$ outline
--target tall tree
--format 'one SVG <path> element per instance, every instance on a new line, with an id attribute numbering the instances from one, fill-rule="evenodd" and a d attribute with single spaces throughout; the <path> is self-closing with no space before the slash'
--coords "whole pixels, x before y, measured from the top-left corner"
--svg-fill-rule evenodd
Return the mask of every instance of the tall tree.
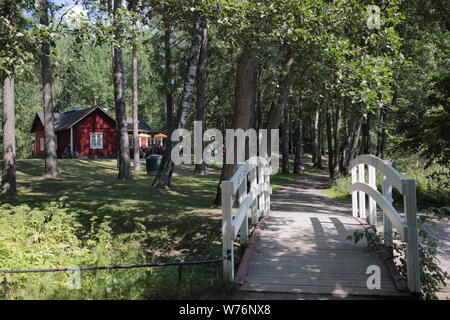
<path id="1" fill-rule="evenodd" d="M 257 69 L 258 65 L 257 58 L 257 48 L 255 40 L 246 40 L 242 47 L 242 51 L 237 63 L 235 83 L 234 111 L 233 124 L 233 128 L 246 130 L 250 127 L 251 113 L 256 100 L 257 82 Z M 236 161 L 237 154 L 235 145 L 235 158 L 232 164 L 224 164 L 222 168 L 220 180 L 217 190 L 216 197 L 214 201 L 215 205 L 221 205 L 221 192 L 220 185 L 221 181 L 227 180 L 231 178 L 237 168 Z"/>
<path id="2" fill-rule="evenodd" d="M 172 31 L 173 27 L 167 12 L 164 12 L 162 17 L 164 26 L 164 57 L 165 61 L 164 66 L 164 87 L 166 99 L 165 113 L 166 127 L 166 131 L 168 134 L 172 130 L 173 122 L 173 118 L 175 110 L 175 106 L 174 69 L 174 65 L 172 55 L 172 45 L 171 41 L 172 35 Z"/>
<path id="3" fill-rule="evenodd" d="M 278 103 L 274 103 L 269 111 L 267 129 L 277 129 L 281 123 L 283 115 L 287 107 L 289 100 L 289 95 L 291 91 L 293 83 L 295 79 L 295 72 L 294 65 L 296 57 L 296 51 L 290 47 L 287 50 L 284 74 L 280 81 L 279 90 L 279 96 Z"/>
<path id="4" fill-rule="evenodd" d="M 298 121 L 297 138 L 295 148 L 294 163 L 296 164 L 300 162 L 303 154 L 303 101 L 303 97 L 301 97 L 299 102 L 298 105 Z M 293 173 L 296 174 L 300 174 L 299 166 L 298 165 L 294 165 Z"/>
<path id="5" fill-rule="evenodd" d="M 197 82 L 196 112 L 196 120 L 203 122 L 202 131 L 202 138 L 205 130 L 205 121 L 206 99 L 206 87 L 207 73 L 208 51 L 208 30 L 206 24 L 202 28 L 203 30 L 201 44 L 201 48 L 198 67 L 197 70 Z M 199 174 L 206 174 L 206 165 L 203 161 L 201 164 L 196 164 L 195 166 L 194 173 Z M 204 144 L 202 142 L 202 150 Z"/>
<path id="6" fill-rule="evenodd" d="M 172 128 L 171 132 L 176 129 L 183 129 L 186 125 L 190 111 L 193 99 L 195 83 L 199 59 L 201 49 L 202 31 L 201 17 L 199 17 L 195 20 L 194 27 L 194 33 L 191 48 L 191 54 L 188 63 L 187 73 L 185 79 L 183 92 L 176 123 Z M 156 187 L 165 187 L 163 188 L 171 187 L 171 179 L 174 168 L 174 164 L 171 158 L 173 143 L 170 138 L 167 140 L 165 152 L 157 175 L 152 183 Z"/>
<path id="7" fill-rule="evenodd" d="M 132 79 L 131 84 L 132 88 L 132 95 L 133 135 L 133 149 L 134 171 L 137 172 L 141 171 L 140 164 L 140 148 L 139 150 L 140 142 L 139 134 L 138 103 L 138 70 L 137 47 L 137 20 L 136 16 L 137 0 L 130 0 L 129 5 L 130 10 L 134 14 L 133 19 L 132 49 L 131 65 L 132 73 Z"/>
<path id="8" fill-rule="evenodd" d="M 50 60 L 51 50 L 50 40 L 44 38 L 41 44 L 41 69 L 43 90 L 42 91 L 43 97 L 42 101 L 44 114 L 44 130 L 45 134 L 44 138 L 45 162 L 45 176 L 51 178 L 55 178 L 59 176 L 59 171 L 57 162 L 56 143 L 56 135 L 54 129 L 54 109 L 53 104 L 52 81 L 51 58 Z M 49 4 L 47 0 L 40 0 L 40 23 L 45 26 L 49 27 Z"/>
<path id="9" fill-rule="evenodd" d="M 0 193 L 13 196 L 17 194 L 16 185 L 16 138 L 15 115 L 15 73 L 14 66 L 10 66 L 9 73 L 4 76 L 2 96 L 3 98 L 3 163 Z M 16 12 L 16 5 L 12 2 L 7 2 L 2 6 L 0 6 L 4 14 L 4 18 L 9 25 L 14 26 L 15 24 Z"/>
<path id="10" fill-rule="evenodd" d="M 318 103 L 314 112 L 313 131 L 313 164 L 315 168 L 322 168 L 321 147 L 321 128 L 320 123 L 321 125 L 320 116 L 320 106 Z"/>
<path id="11" fill-rule="evenodd" d="M 284 112 L 283 116 L 283 120 L 281 124 L 282 148 L 282 173 L 285 174 L 289 174 L 289 156 L 290 128 L 289 129 L 290 120 L 289 107 Z"/>
<path id="12" fill-rule="evenodd" d="M 119 20 L 118 13 L 122 5 L 122 0 L 114 0 L 112 17 L 115 34 L 115 38 L 116 42 L 113 46 L 113 78 L 114 94 L 116 123 L 116 141 L 118 156 L 118 179 L 129 180 L 133 179 L 130 167 L 130 155 L 128 134 L 126 110 L 125 88 L 123 59 L 122 52 L 122 46 L 120 43 L 123 39 L 123 25 Z"/>

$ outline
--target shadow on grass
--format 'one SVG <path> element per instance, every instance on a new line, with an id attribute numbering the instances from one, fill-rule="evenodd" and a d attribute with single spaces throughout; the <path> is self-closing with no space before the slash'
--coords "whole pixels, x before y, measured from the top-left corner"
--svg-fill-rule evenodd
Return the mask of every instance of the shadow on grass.
<path id="1" fill-rule="evenodd" d="M 149 177 L 143 173 L 134 173 L 134 179 L 130 181 L 117 180 L 116 160 L 58 160 L 62 179 L 46 180 L 41 177 L 43 170 L 43 159 L 38 159 L 18 161 L 18 196 L 13 199 L 2 198 L 3 203 L 7 202 L 15 205 L 26 204 L 32 207 L 45 207 L 50 202 L 66 196 L 71 210 L 77 213 L 79 221 L 88 229 L 91 219 L 96 216 L 100 221 L 106 216 L 112 217 L 114 235 L 126 235 L 136 229 L 136 223 L 144 224 L 148 232 L 147 251 L 159 251 L 161 255 L 178 254 L 200 255 L 209 253 L 211 248 L 219 243 L 221 232 L 221 219 L 220 210 L 209 208 L 214 198 L 217 185 L 217 177 L 205 176 L 173 177 L 174 190 L 155 189 L 151 186 L 154 177 Z"/>

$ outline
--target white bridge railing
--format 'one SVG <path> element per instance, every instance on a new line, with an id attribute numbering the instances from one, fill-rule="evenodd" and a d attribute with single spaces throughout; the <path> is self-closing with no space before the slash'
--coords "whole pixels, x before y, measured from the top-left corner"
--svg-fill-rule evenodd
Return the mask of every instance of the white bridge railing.
<path id="1" fill-rule="evenodd" d="M 230 282 L 234 282 L 234 242 L 238 234 L 240 235 L 240 243 L 245 245 L 248 241 L 249 231 L 248 215 L 250 209 L 251 217 L 251 224 L 256 225 L 260 218 L 270 215 L 270 196 L 272 192 L 270 185 L 271 166 L 269 161 L 260 157 L 257 157 L 248 159 L 245 164 L 241 165 L 230 180 L 221 182 L 222 207 L 223 256 L 230 255 L 230 259 L 224 260 L 223 267 L 225 279 Z"/>
<path id="2" fill-rule="evenodd" d="M 408 288 L 411 292 L 416 293 L 420 292 L 420 274 L 418 250 L 417 212 L 416 199 L 416 187 L 415 180 L 411 179 L 404 179 L 400 173 L 392 167 L 391 161 L 381 159 L 371 155 L 361 155 L 352 161 L 350 165 L 352 178 L 352 184 L 349 191 L 352 195 L 352 208 L 353 216 L 365 219 L 371 226 L 377 226 L 377 212 L 376 208 L 377 204 L 383 211 L 384 239 L 385 246 L 392 247 L 392 233 L 394 227 L 406 243 L 406 255 Z M 406 219 L 403 219 L 392 204 L 392 185 L 404 196 L 404 209 Z M 382 177 L 382 194 L 377 190 L 376 179 L 376 170 L 380 170 Z M 369 197 L 368 202 L 368 211 L 366 207 L 366 193 Z M 368 170 L 368 173 L 366 177 L 366 165 Z"/>

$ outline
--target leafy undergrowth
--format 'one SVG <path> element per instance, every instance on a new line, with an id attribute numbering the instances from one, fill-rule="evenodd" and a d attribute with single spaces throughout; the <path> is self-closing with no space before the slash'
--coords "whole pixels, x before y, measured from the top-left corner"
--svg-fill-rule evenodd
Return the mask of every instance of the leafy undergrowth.
<path id="1" fill-rule="evenodd" d="M 100 266 L 124 264 L 158 263 L 185 260 L 211 259 L 221 257 L 221 219 L 220 210 L 210 207 L 215 195 L 218 180 L 218 176 L 205 176 L 173 177 L 174 190 L 155 189 L 151 186 L 152 178 L 142 173 L 134 174 L 133 181 L 120 181 L 116 179 L 115 160 L 58 160 L 63 178 L 52 180 L 41 179 L 43 161 L 38 159 L 18 161 L 18 176 L 19 196 L 12 198 L 0 198 L 0 269 L 19 269 Z M 8 275 L 8 299 L 193 299 L 230 298 L 234 293 L 231 287 L 222 282 L 222 264 L 183 267 L 180 281 L 177 267 L 141 269 L 81 271 L 81 289 L 69 289 L 67 281 L 72 282 L 75 272 L 12 274 Z"/>
<path id="2" fill-rule="evenodd" d="M 38 268 L 83 267 L 156 263 L 155 258 L 144 251 L 140 245 L 147 236 L 145 228 L 142 224 L 137 223 L 133 232 L 116 236 L 112 236 L 112 225 L 110 217 L 104 217 L 100 222 L 92 218 L 88 232 L 78 221 L 77 214 L 70 210 L 62 197 L 61 201 L 51 202 L 43 209 L 31 208 L 27 205 L 13 206 L 8 204 L 0 206 L 0 269 L 11 270 Z M 232 287 L 221 281 L 221 264 L 206 266 L 187 266 L 182 268 L 181 279 L 177 267 L 107 270 L 92 271 L 13 274 L 7 274 L 7 299 L 178 299 L 183 298 L 204 299 L 229 297 L 233 295 Z M 177 261 L 173 258 L 168 260 Z"/>
<path id="3" fill-rule="evenodd" d="M 420 209 L 425 209 L 431 207 L 448 207 L 450 204 L 450 168 L 438 164 L 434 164 L 427 167 L 425 161 L 414 155 L 407 157 L 392 159 L 393 165 L 405 178 L 416 179 L 416 184 L 417 204 Z M 349 200 L 351 197 L 348 193 L 348 189 L 351 183 L 351 177 L 346 176 L 338 178 L 334 181 L 329 180 L 327 192 L 332 197 Z M 403 205 L 403 199 L 399 192 L 394 187 L 393 194 L 394 204 L 401 208 Z M 381 177 L 378 175 L 377 179 L 378 189 L 381 190 Z"/>

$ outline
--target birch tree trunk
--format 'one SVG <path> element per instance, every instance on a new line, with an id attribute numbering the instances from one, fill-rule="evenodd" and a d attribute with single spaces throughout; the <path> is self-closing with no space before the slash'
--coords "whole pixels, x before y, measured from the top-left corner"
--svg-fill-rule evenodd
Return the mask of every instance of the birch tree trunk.
<path id="1" fill-rule="evenodd" d="M 3 103 L 3 162 L 1 184 L 1 194 L 12 196 L 17 195 L 16 184 L 16 147 L 15 108 L 15 79 L 14 68 L 11 66 L 10 74 L 5 76 L 3 83 L 2 97 Z M 11 26 L 15 24 L 15 19 L 16 9 L 15 4 L 11 3 L 2 7 L 5 13 L 5 18 Z"/>
<path id="2" fill-rule="evenodd" d="M 195 83 L 201 48 L 202 32 L 201 23 L 201 19 L 199 16 L 195 22 L 193 39 L 191 49 L 191 53 L 188 64 L 188 69 L 184 85 L 181 104 L 180 105 L 177 123 L 172 128 L 171 132 L 176 129 L 181 129 L 185 127 L 189 115 L 193 100 Z M 158 173 L 153 182 L 153 186 L 157 187 L 170 188 L 171 186 L 171 179 L 174 168 L 174 164 L 171 158 L 171 154 L 173 146 L 173 143 L 169 137 L 166 144 L 166 148 Z"/>
<path id="3" fill-rule="evenodd" d="M 202 138 L 206 129 L 204 121 L 205 120 L 206 100 L 206 87 L 207 73 L 208 51 L 208 30 L 206 24 L 202 29 L 202 34 L 201 47 L 198 65 L 197 72 L 197 86 L 196 109 L 196 120 L 203 122 L 202 131 Z M 194 174 L 206 174 L 206 165 L 203 161 L 201 164 L 195 164 Z M 202 151 L 204 148 L 203 137 L 202 139 Z"/>
<path id="4" fill-rule="evenodd" d="M 125 180 L 132 180 L 132 175 L 130 167 L 130 155 L 128 133 L 126 113 L 125 87 L 122 48 L 120 44 L 113 46 L 113 80 L 115 105 L 116 125 L 116 140 L 118 156 L 118 179 Z M 123 27 L 117 23 L 117 11 L 120 9 L 122 1 L 120 0 L 114 0 L 113 15 L 113 19 L 115 30 L 115 34 L 116 40 L 120 42 L 123 38 Z"/>
<path id="5" fill-rule="evenodd" d="M 255 41 L 250 40 L 243 44 L 243 49 L 237 64 L 235 86 L 234 116 L 233 121 L 233 128 L 247 130 L 250 126 L 251 115 L 254 104 L 256 100 L 257 82 L 257 50 Z M 215 205 L 221 205 L 221 192 L 220 185 L 221 181 L 230 179 L 236 170 L 236 159 L 237 153 L 235 149 L 234 155 L 235 154 L 234 164 L 224 164 L 222 168 L 220 180 L 217 189 L 216 197 L 214 201 Z"/>

